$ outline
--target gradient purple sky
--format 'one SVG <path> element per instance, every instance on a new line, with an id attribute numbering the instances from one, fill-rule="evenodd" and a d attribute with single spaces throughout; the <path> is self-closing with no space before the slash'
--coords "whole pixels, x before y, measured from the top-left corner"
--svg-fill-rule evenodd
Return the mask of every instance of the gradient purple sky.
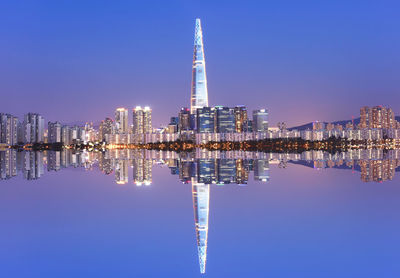
<path id="1" fill-rule="evenodd" d="M 176 114 L 180 107 L 189 105 L 194 28 L 195 18 L 201 17 L 203 25 L 210 105 L 245 105 L 252 109 L 267 107 L 270 111 L 270 124 L 274 125 L 279 121 L 285 121 L 291 126 L 315 120 L 329 121 L 347 119 L 359 115 L 359 107 L 365 105 L 389 105 L 400 116 L 400 18 L 398 14 L 400 4 L 395 1 L 219 1 L 180 1 L 11 1 L 0 3 L 0 111 L 20 116 L 29 111 L 42 113 L 46 120 L 68 122 L 92 120 L 99 121 L 108 116 L 113 116 L 116 107 L 132 108 L 139 104 L 152 106 L 155 126 L 168 122 L 170 116 Z"/>

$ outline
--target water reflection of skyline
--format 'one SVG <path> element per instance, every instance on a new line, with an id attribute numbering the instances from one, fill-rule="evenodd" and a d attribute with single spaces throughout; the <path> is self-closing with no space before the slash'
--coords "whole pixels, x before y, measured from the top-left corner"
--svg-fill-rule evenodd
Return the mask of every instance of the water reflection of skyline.
<path id="1" fill-rule="evenodd" d="M 153 172 L 153 166 L 159 165 L 168 167 L 170 174 L 176 176 L 182 183 L 191 185 L 195 227 L 200 272 L 204 274 L 206 270 L 210 201 L 210 185 L 221 185 L 230 184 L 247 185 L 251 173 L 253 173 L 253 180 L 260 182 L 268 182 L 270 178 L 270 165 L 275 164 L 279 167 L 285 168 L 291 165 L 296 164 L 316 169 L 332 168 L 359 171 L 362 182 L 380 182 L 393 180 L 396 170 L 400 165 L 400 151 L 394 150 L 384 151 L 377 149 L 361 150 L 332 154 L 320 151 L 312 151 L 301 153 L 288 153 L 224 152 L 199 150 L 189 153 L 162 152 L 151 150 L 109 150 L 105 152 L 78 152 L 70 150 L 39 152 L 19 152 L 12 149 L 0 151 L 0 180 L 7 180 L 21 174 L 22 178 L 29 181 L 39 179 L 45 174 L 45 168 L 49 172 L 56 172 L 66 168 L 82 168 L 90 170 L 98 170 L 107 175 L 114 174 L 115 184 L 124 185 L 129 183 L 130 171 L 132 178 L 131 183 L 137 186 L 148 186 L 152 184 Z"/>
<path id="2" fill-rule="evenodd" d="M 45 172 L 59 171 L 70 167 L 74 168 L 97 169 L 107 175 L 114 174 L 116 184 L 129 184 L 129 171 L 133 174 L 132 183 L 138 186 L 148 185 L 152 184 L 152 171 L 154 164 L 168 167 L 171 174 L 176 176 L 183 183 L 217 184 L 218 185 L 231 184 L 246 185 L 252 171 L 254 181 L 268 182 L 270 178 L 270 165 L 276 164 L 280 167 L 286 168 L 293 164 L 297 164 L 316 169 L 334 168 L 339 169 L 347 169 L 360 172 L 360 177 L 363 182 L 380 182 L 392 180 L 400 165 L 400 150 L 390 150 L 386 151 L 378 149 L 356 150 L 333 154 L 321 151 L 309 151 L 301 153 L 264 153 L 235 151 L 229 152 L 199 150 L 189 153 L 164 152 L 152 150 L 108 150 L 104 152 L 91 152 L 83 151 L 79 152 L 70 150 L 41 152 L 27 151 L 20 152 L 13 149 L 8 149 L 0 152 L 0 179 L 5 180 L 15 177 L 19 174 L 26 180 L 36 180 L 43 176 Z"/>

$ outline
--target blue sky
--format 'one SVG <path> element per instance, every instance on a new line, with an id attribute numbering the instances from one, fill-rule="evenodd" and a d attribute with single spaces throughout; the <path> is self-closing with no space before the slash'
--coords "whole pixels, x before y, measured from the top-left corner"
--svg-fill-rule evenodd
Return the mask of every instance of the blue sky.
<path id="1" fill-rule="evenodd" d="M 38 112 L 44 115 L 46 120 L 68 122 L 89 120 L 96 121 L 112 115 L 116 107 L 132 108 L 138 105 L 150 105 L 153 109 L 153 118 L 156 125 L 164 123 L 182 107 L 189 104 L 194 27 L 195 17 L 201 17 L 203 26 L 210 105 L 247 105 L 250 109 L 269 108 L 271 125 L 284 120 L 291 126 L 315 120 L 329 121 L 347 119 L 359 115 L 359 107 L 365 105 L 390 105 L 398 116 L 400 112 L 400 67 L 399 4 L 395 1 L 11 1 L 0 4 L 0 93 L 2 97 L 0 110 L 21 116 L 28 111 Z"/>

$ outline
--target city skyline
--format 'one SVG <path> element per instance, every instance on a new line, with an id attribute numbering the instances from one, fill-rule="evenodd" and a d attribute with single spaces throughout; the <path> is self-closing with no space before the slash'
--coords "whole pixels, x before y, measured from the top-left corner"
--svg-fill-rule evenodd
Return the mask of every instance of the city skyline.
<path id="1" fill-rule="evenodd" d="M 192 4 L 169 3 L 178 9 L 175 18 L 163 16 L 159 19 L 154 15 L 146 18 L 147 24 L 138 28 L 129 28 L 132 35 L 125 39 L 106 28 L 103 36 L 89 33 L 103 26 L 100 20 L 108 5 L 102 5 L 87 18 L 85 6 L 82 14 L 76 14 L 73 3 L 62 10 L 56 7 L 41 10 L 40 5 L 27 14 L 10 3 L 3 8 L 10 13 L 0 19 L 10 26 L 4 35 L 6 43 L 2 45 L 3 67 L 10 68 L 3 76 L 1 89 L 3 94 L 17 95 L 21 97 L 18 103 L 9 98 L 4 99 L 2 111 L 21 117 L 25 111 L 39 112 L 49 120 L 69 123 L 82 120 L 97 122 L 104 117 L 112 117 L 112 109 L 122 106 L 150 105 L 157 113 L 152 119 L 157 127 L 179 107 L 187 106 L 191 81 L 189 60 L 192 55 L 193 22 L 196 17 L 201 18 L 206 31 L 205 38 L 210 105 L 223 105 L 232 106 L 243 104 L 253 110 L 269 107 L 271 125 L 283 121 L 292 126 L 317 120 L 326 121 L 349 119 L 360 106 L 391 105 L 394 111 L 400 111 L 396 65 L 400 58 L 396 50 L 400 42 L 396 32 L 399 21 L 393 14 L 393 5 L 364 4 L 362 11 L 354 19 L 350 15 L 358 11 L 358 6 L 346 4 L 346 10 L 341 9 L 344 3 L 339 1 L 332 5 L 329 10 L 321 6 L 309 4 L 299 8 L 302 13 L 281 8 L 280 4 L 273 4 L 266 19 L 257 11 L 269 4 L 259 2 L 243 7 L 234 2 L 227 11 L 235 16 L 217 13 L 223 8 L 221 4 L 215 4 L 214 10 L 209 8 L 211 4 L 206 2 L 200 10 L 191 11 Z M 53 25 L 62 28 L 71 39 L 69 42 L 61 40 L 61 34 L 55 34 L 59 41 L 48 42 L 48 37 L 55 32 L 52 27 L 43 25 L 37 19 L 41 14 L 44 22 L 53 20 L 52 14 L 59 15 Z M 131 12 L 130 5 L 116 4 L 117 14 L 123 14 L 122 19 L 112 18 L 110 26 L 119 27 L 121 33 L 127 31 L 121 24 Z M 22 14 L 30 18 L 31 29 L 19 24 L 10 17 Z M 104 60 L 98 60 L 96 69 L 92 66 L 98 56 L 87 52 L 94 43 Z M 21 48 L 13 47 L 30 38 L 32 48 L 23 54 Z M 78 22 L 73 26 L 62 25 L 65 16 L 77 16 Z M 168 37 L 163 29 L 153 28 L 160 25 L 161 18 L 164 25 L 169 23 Z M 81 33 L 86 35 L 84 40 L 73 32 L 77 26 L 83 27 Z M 367 33 L 360 27 L 365 25 L 376 26 L 373 32 Z M 240 12 L 241 8 L 255 15 L 250 19 Z M 244 38 L 227 47 L 226 42 L 235 38 Z M 107 102 L 111 109 L 103 116 L 104 106 Z M 135 27 L 138 21 L 132 19 L 128 26 Z M 112 52 L 117 47 L 124 59 Z M 336 18 L 341 18 L 339 25 L 332 25 Z M 315 15 L 315 11 L 325 16 L 324 20 Z M 34 36 L 34 31 L 41 31 L 41 37 Z M 154 60 L 158 60 L 156 68 L 150 66 Z M 37 65 L 39 70 L 32 71 L 32 64 Z M 63 101 L 62 105 L 56 102 L 62 95 Z M 149 12 L 149 7 L 144 4 L 141 8 Z M 288 110 L 300 115 L 294 118 Z M 379 20 L 384 12 L 386 21 Z M 320 20 L 318 26 L 313 24 L 316 19 Z M 52 101 L 52 105 L 44 104 L 47 100 Z M 141 40 L 139 44 L 133 44 L 136 39 Z M 156 47 L 162 42 L 165 48 Z M 80 104 L 74 99 L 82 99 Z M 49 56 L 42 55 L 45 50 Z M 124 14 L 122 8 L 128 8 Z M 146 31 L 152 31 L 150 37 Z"/>
<path id="2" fill-rule="evenodd" d="M 232 0 L 76 1 L 5 1 L 0 6 L 0 163 L 0 220 L 5 228 L 0 231 L 0 253 L 3 277 L 47 277 L 290 277 L 328 278 L 349 277 L 398 277 L 400 178 L 400 2 L 391 0 L 373 1 L 296 1 Z"/>

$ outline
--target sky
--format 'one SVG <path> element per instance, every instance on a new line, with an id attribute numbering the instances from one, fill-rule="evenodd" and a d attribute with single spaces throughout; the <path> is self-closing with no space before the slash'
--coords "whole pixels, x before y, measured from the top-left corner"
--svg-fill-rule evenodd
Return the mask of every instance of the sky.
<path id="1" fill-rule="evenodd" d="M 189 105 L 195 17 L 202 19 L 209 97 L 209 105 L 245 105 L 250 109 L 269 108 L 271 127 L 281 120 L 292 126 L 316 120 L 327 121 L 350 119 L 359 115 L 359 107 L 381 105 L 389 106 L 400 116 L 400 19 L 398 12 L 400 5 L 397 1 L 266 1 L 82 1 L 6 1 L 0 2 L 0 111 L 20 116 L 27 112 L 37 112 L 43 115 L 46 121 L 59 121 L 65 123 L 91 121 L 98 122 L 106 117 L 113 117 L 115 109 L 119 107 L 133 108 L 139 105 L 152 107 L 154 127 L 168 123 L 170 117 L 176 115 L 181 107 Z"/>

